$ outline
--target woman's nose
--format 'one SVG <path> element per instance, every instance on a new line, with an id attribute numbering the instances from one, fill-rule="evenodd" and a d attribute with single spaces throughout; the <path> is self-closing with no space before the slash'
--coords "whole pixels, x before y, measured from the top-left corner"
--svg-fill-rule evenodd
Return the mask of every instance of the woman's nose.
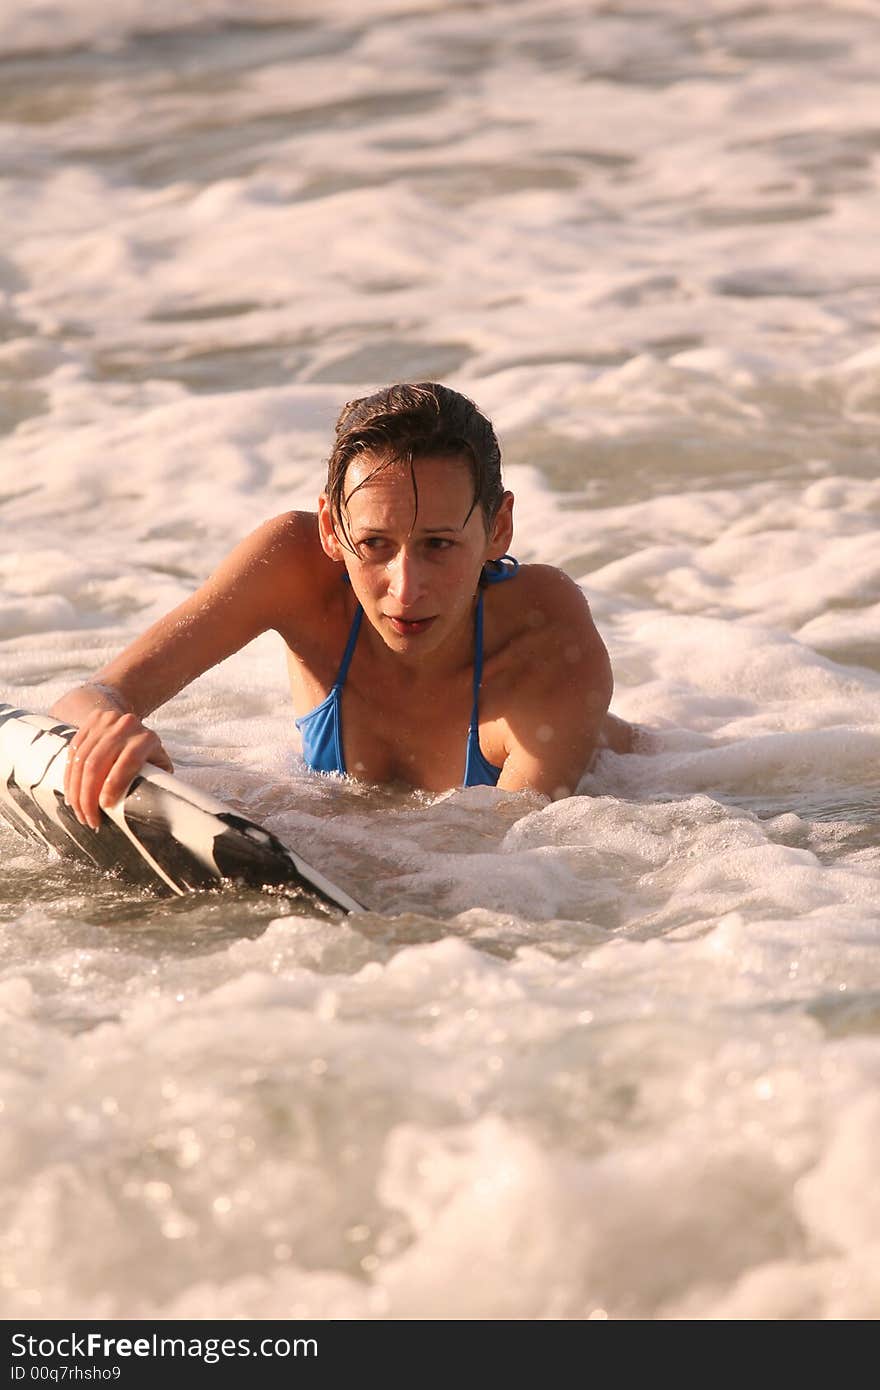
<path id="1" fill-rule="evenodd" d="M 405 606 L 410 606 L 420 596 L 422 584 L 420 567 L 417 558 L 402 547 L 388 564 L 389 585 L 389 593 Z"/>

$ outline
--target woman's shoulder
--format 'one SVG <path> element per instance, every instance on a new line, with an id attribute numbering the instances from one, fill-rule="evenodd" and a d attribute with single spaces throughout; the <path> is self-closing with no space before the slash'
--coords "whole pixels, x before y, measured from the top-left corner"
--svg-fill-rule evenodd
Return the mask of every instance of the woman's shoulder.
<path id="1" fill-rule="evenodd" d="M 263 548 L 269 556 L 296 547 L 320 547 L 320 542 L 316 512 L 292 510 L 274 515 L 262 523 L 252 534 L 254 542 Z"/>
<path id="2" fill-rule="evenodd" d="M 291 581 L 301 574 L 305 578 L 318 582 L 325 577 L 338 576 L 338 565 L 327 557 L 321 545 L 316 513 L 303 511 L 287 511 L 269 518 L 254 530 L 241 544 L 242 557 L 272 570 L 282 567 Z"/>
<path id="3" fill-rule="evenodd" d="M 512 616 L 519 616 L 524 625 L 534 628 L 550 628 L 560 625 L 593 626 L 587 599 L 579 585 L 563 571 L 548 564 L 521 564 L 510 580 L 496 586 L 503 606 L 509 609 Z"/>
<path id="4" fill-rule="evenodd" d="M 209 582 L 210 587 L 238 594 L 260 613 L 267 625 L 287 624 L 291 610 L 308 611 L 310 604 L 320 603 L 338 585 L 339 567 L 325 555 L 320 543 L 316 514 L 290 510 L 271 517 L 245 536 L 220 565 Z"/>
<path id="5" fill-rule="evenodd" d="M 566 688 L 579 679 L 589 686 L 607 681 L 607 652 L 593 621 L 588 601 L 579 585 L 563 571 L 547 564 L 522 564 L 514 579 L 497 586 L 499 591 L 497 647 L 503 662 L 516 668 L 525 686 L 534 684 L 543 690 L 558 685 L 560 677 L 564 677 Z"/>

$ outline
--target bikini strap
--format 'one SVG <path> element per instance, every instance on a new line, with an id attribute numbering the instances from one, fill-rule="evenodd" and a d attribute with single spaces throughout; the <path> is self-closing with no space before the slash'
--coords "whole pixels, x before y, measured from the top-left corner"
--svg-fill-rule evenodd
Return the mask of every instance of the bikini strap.
<path id="1" fill-rule="evenodd" d="M 487 562 L 483 567 L 478 597 L 475 621 L 474 659 L 473 670 L 473 700 L 470 727 L 470 736 L 474 736 L 479 724 L 479 693 L 482 679 L 483 661 L 483 585 L 503 582 L 513 578 L 519 569 L 519 561 L 509 553 L 496 560 Z"/>
<path id="2" fill-rule="evenodd" d="M 507 554 L 497 559 L 486 563 L 483 568 L 481 577 L 483 584 L 490 584 L 503 582 L 514 577 L 519 569 L 519 561 L 511 555 Z"/>
<path id="3" fill-rule="evenodd" d="M 359 603 L 356 612 L 352 621 L 347 642 L 334 684 L 334 688 L 344 685 L 355 649 L 363 615 L 363 608 Z"/>
<path id="4" fill-rule="evenodd" d="M 483 594 L 481 589 L 478 596 L 475 620 L 474 652 L 473 669 L 473 698 L 469 732 L 472 736 L 479 726 L 479 694 L 482 680 L 483 658 Z"/>

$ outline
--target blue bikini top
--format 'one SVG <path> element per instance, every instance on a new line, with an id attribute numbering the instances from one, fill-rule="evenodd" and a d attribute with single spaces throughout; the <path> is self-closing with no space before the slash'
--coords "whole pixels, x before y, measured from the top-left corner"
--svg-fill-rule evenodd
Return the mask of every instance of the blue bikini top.
<path id="1" fill-rule="evenodd" d="M 317 772 L 346 774 L 341 721 L 341 697 L 358 638 L 364 610 L 358 605 L 352 622 L 343 656 L 334 683 L 325 699 L 310 712 L 296 719 L 295 723 L 302 737 L 302 755 L 308 767 Z M 484 566 L 475 617 L 473 685 L 473 700 L 467 739 L 463 786 L 496 785 L 502 770 L 484 757 L 479 742 L 479 697 L 483 665 L 483 585 L 501 582 L 513 578 L 520 565 L 513 556 L 505 556 Z"/>

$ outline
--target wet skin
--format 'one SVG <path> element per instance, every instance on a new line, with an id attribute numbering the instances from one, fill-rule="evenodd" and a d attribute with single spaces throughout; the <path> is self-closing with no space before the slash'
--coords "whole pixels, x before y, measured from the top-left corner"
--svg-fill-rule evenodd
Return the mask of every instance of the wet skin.
<path id="1" fill-rule="evenodd" d="M 82 822 L 97 825 L 100 804 L 114 804 L 145 761 L 171 769 L 168 753 L 142 719 L 197 676 L 269 628 L 279 632 L 287 645 L 294 707 L 303 714 L 324 698 L 332 684 L 358 602 L 365 616 L 343 697 L 345 756 L 349 771 L 371 782 L 398 782 L 436 792 L 460 785 L 472 683 L 475 604 L 483 565 L 511 547 L 513 497 L 507 492 L 490 524 L 474 501 L 470 470 L 457 456 L 418 460 L 413 471 L 362 455 L 347 473 L 345 514 L 333 524 L 326 497 L 320 498 L 318 513 L 288 513 L 272 519 L 242 541 L 196 593 L 147 631 L 92 679 L 57 702 L 52 713 L 79 726 L 68 767 L 65 794 Z M 484 590 L 484 673 L 480 696 L 480 742 L 485 756 L 502 768 L 498 787 L 560 796 L 572 793 L 600 738 L 620 733 L 605 718 L 612 687 L 607 655 L 580 589 L 551 566 L 526 565 L 513 581 Z"/>

